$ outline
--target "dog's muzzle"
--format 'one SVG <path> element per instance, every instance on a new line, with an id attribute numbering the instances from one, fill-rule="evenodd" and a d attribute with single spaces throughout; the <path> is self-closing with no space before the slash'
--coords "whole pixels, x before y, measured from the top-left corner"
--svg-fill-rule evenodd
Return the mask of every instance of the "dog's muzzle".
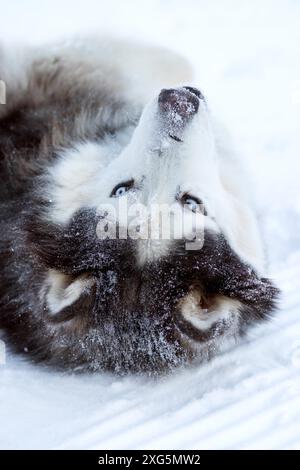
<path id="1" fill-rule="evenodd" d="M 182 141 L 182 133 L 187 124 L 197 113 L 201 102 L 204 98 L 201 92 L 196 88 L 187 86 L 175 89 L 162 89 L 158 97 L 158 104 L 161 117 L 164 123 L 165 128 L 167 128 L 170 137 L 178 141 Z"/>

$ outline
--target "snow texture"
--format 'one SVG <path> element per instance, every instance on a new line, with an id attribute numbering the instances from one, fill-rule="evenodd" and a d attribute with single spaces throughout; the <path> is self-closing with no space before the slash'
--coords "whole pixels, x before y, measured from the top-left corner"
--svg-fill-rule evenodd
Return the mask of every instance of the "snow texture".
<path id="1" fill-rule="evenodd" d="M 299 143 L 300 111 L 300 2 L 296 0 L 255 0 L 242 2 L 238 0 L 154 0 L 145 2 L 138 0 L 88 0 L 82 1 L 66 0 L 11 2 L 0 0 L 1 29 L 0 39 L 39 42 L 79 32 L 109 32 L 148 40 L 171 47 L 187 55 L 196 66 L 198 84 L 204 92 L 209 105 L 229 127 L 245 156 L 248 169 L 253 175 L 253 198 L 257 201 L 270 262 L 270 273 L 283 290 L 281 308 L 273 322 L 256 328 L 243 343 L 221 355 L 205 366 L 186 370 L 156 381 L 144 378 L 119 378 L 106 374 L 72 376 L 48 371 L 32 365 L 6 351 L 7 363 L 0 366 L 0 448 L 112 449 L 117 448 L 197 449 L 300 448 L 300 240 Z"/>

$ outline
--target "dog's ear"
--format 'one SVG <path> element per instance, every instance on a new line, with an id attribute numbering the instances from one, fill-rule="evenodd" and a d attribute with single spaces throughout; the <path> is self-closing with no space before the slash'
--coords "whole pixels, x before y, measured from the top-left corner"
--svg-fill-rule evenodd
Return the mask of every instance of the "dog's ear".
<path id="1" fill-rule="evenodd" d="M 45 292 L 45 297 L 47 309 L 50 315 L 50 316 L 60 318 L 62 312 L 66 310 L 70 313 L 70 307 L 76 303 L 83 295 L 88 295 L 91 291 L 91 289 L 95 282 L 94 278 L 84 274 L 77 277 L 67 275 L 55 270 L 50 270 L 46 281 Z"/>

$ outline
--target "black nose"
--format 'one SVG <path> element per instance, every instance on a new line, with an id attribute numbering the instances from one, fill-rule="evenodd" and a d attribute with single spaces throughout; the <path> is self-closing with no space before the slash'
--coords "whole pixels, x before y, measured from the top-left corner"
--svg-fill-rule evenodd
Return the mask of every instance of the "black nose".
<path id="1" fill-rule="evenodd" d="M 197 90 L 197 93 L 192 91 L 191 87 L 182 87 L 184 88 L 172 89 L 162 89 L 159 95 L 158 100 L 159 105 L 161 110 L 168 113 L 175 113 L 182 117 L 189 117 L 197 113 L 199 106 L 199 90 Z"/>

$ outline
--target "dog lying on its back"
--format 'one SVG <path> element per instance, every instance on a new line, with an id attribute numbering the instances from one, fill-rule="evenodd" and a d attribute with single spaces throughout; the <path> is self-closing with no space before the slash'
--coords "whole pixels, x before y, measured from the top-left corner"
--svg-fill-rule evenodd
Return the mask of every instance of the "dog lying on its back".
<path id="1" fill-rule="evenodd" d="M 255 218 L 244 191 L 245 179 L 233 151 L 211 117 L 202 93 L 192 86 L 173 86 L 191 81 L 190 67 L 183 59 L 168 51 L 115 41 L 94 40 L 45 49 L 29 49 L 20 53 L 0 49 L 0 79 L 5 81 L 7 89 L 6 105 L 0 105 L 0 270 L 0 325 L 16 350 L 25 351 L 37 360 L 60 367 L 99 370 L 159 372 L 187 362 L 204 360 L 220 349 L 225 341 L 239 338 L 249 326 L 267 318 L 274 309 L 278 291 L 264 275 L 263 250 Z M 130 235 L 119 206 L 126 203 L 126 214 L 133 216 L 139 207 L 138 221 Z M 162 217 L 173 224 L 168 236 L 152 228 Z M 172 212 L 162 216 L 152 211 L 153 207 L 172 207 Z M 194 225 L 200 226 L 203 230 L 194 235 Z M 179 219 L 185 230 L 177 237 L 180 228 Z"/>

